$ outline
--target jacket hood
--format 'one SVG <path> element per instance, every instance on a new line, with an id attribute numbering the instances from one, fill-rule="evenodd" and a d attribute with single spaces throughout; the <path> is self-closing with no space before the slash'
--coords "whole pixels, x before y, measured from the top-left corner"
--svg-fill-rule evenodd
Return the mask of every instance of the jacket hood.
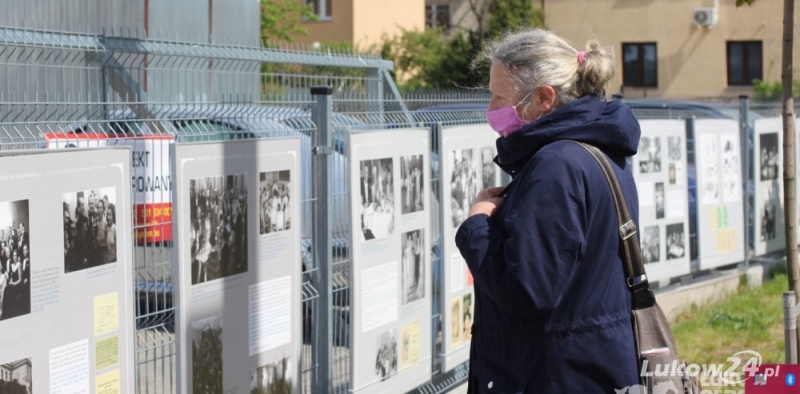
<path id="1" fill-rule="evenodd" d="M 508 137 L 502 137 L 497 139 L 498 156 L 495 162 L 505 171 L 511 173 L 514 168 L 522 166 L 541 148 L 551 143 L 564 140 L 574 140 L 596 146 L 610 155 L 627 157 L 636 154 L 641 132 L 639 124 L 630 109 L 619 100 L 607 102 L 602 100 L 596 95 L 587 95 L 564 105 L 547 116 L 525 126 Z"/>

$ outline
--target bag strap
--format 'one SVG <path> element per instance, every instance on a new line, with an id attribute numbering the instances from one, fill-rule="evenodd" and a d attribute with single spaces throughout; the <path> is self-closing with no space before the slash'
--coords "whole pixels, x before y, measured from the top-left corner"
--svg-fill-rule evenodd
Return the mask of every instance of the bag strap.
<path id="1" fill-rule="evenodd" d="M 637 234 L 637 228 L 631 217 L 616 175 L 605 154 L 596 147 L 580 142 L 572 141 L 587 150 L 600 166 L 610 187 L 615 204 L 621 245 L 624 252 L 624 257 L 623 261 L 627 284 L 633 295 L 633 309 L 637 310 L 655 305 L 655 298 L 649 287 Z"/>

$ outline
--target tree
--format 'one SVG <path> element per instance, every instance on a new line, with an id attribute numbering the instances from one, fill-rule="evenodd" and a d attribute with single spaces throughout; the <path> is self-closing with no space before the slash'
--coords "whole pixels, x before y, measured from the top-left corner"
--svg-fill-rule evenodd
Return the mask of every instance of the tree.
<path id="1" fill-rule="evenodd" d="M 453 34 L 437 29 L 427 29 L 423 31 L 404 30 L 400 35 L 392 38 L 384 37 L 380 52 L 384 58 L 394 60 L 399 78 L 397 78 L 399 87 L 405 91 L 447 89 L 459 86 L 483 86 L 488 84 L 488 70 L 475 70 L 471 67 L 472 61 L 480 52 L 485 41 L 501 35 L 511 29 L 522 27 L 543 27 L 544 12 L 533 5 L 532 0 L 468 0 L 469 13 L 476 23 L 469 30 L 462 25 L 456 27 L 461 29 Z"/>
<path id="2" fill-rule="evenodd" d="M 531 26 L 540 27 L 544 27 L 544 11 L 540 8 L 534 6 L 531 0 L 496 0 L 491 2 L 489 9 L 490 14 L 488 24 L 490 34 L 495 36 L 511 29 Z"/>
<path id="3" fill-rule="evenodd" d="M 302 17 L 312 21 L 317 20 L 317 15 L 313 13 L 311 5 L 304 6 L 299 0 L 260 0 L 261 8 L 261 37 L 263 41 L 277 40 L 291 42 L 295 41 L 291 35 L 300 34 L 304 35 L 308 33 L 307 29 L 299 25 Z"/>
<path id="4" fill-rule="evenodd" d="M 794 0 L 784 0 L 783 16 L 782 63 L 781 71 L 782 91 L 783 146 L 784 152 L 783 159 L 784 169 L 783 173 L 784 187 L 784 211 L 786 255 L 786 259 L 789 282 L 789 289 L 795 292 L 796 302 L 800 305 L 800 265 L 798 261 L 797 228 L 795 162 L 795 124 L 793 92 L 793 60 L 794 8 Z M 736 0 L 737 7 L 745 4 L 752 5 L 756 0 Z M 798 342 L 800 344 L 800 330 L 797 330 Z M 797 349 L 792 349 L 796 357 Z M 794 360 L 786 360 L 787 363 Z"/>

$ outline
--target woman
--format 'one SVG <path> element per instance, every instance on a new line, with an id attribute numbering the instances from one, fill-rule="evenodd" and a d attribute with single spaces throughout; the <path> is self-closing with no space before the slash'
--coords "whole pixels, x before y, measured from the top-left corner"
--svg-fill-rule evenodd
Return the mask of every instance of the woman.
<path id="1" fill-rule="evenodd" d="M 12 257 L 9 266 L 7 284 L 3 298 L 3 307 L 2 305 L 3 314 L 0 320 L 12 318 L 21 315 L 24 307 L 22 304 L 23 293 L 22 288 L 22 268 L 17 249 L 12 250 Z"/>
<path id="2" fill-rule="evenodd" d="M 106 213 L 107 229 L 107 233 L 105 238 L 106 244 L 106 257 L 108 263 L 113 263 L 117 261 L 116 250 L 116 223 L 115 210 L 113 205 L 110 205 L 107 209 Z"/>
<path id="3" fill-rule="evenodd" d="M 629 108 L 617 101 L 607 102 L 603 99 L 604 88 L 615 73 L 611 56 L 594 41 L 588 43 L 586 51 L 578 51 L 552 32 L 537 29 L 513 33 L 488 45 L 485 58 L 491 60 L 490 87 L 493 95 L 487 115 L 490 124 L 501 136 L 497 141 L 497 164 L 514 178 L 504 197 L 498 197 L 501 188 L 489 188 L 479 193 L 455 240 L 474 278 L 475 291 L 469 392 L 474 393 L 490 392 L 559 393 L 610 393 L 639 383 L 631 319 L 631 299 L 623 271 L 617 218 L 610 189 L 599 165 L 585 149 L 569 140 L 580 141 L 600 148 L 610 159 L 633 219 L 638 221 L 638 204 L 636 188 L 626 158 L 636 153 L 640 135 L 639 125 Z"/>

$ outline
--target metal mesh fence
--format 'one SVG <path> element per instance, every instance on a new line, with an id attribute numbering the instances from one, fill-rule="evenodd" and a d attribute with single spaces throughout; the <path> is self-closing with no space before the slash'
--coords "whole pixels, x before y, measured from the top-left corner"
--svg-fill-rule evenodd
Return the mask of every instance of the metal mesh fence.
<path id="1" fill-rule="evenodd" d="M 442 126 L 483 123 L 491 96 L 484 90 L 401 96 L 390 75 L 392 63 L 373 57 L 325 50 L 307 51 L 151 39 L 122 35 L 83 34 L 0 27 L 0 149 L 38 149 L 82 146 L 130 145 L 134 153 L 133 212 L 136 238 L 134 265 L 136 300 L 136 375 L 138 393 L 171 393 L 176 391 L 176 350 L 173 285 L 171 199 L 168 143 L 287 137 L 300 137 L 302 149 L 301 224 L 303 349 L 301 386 L 306 393 L 326 385 L 325 391 L 350 392 L 350 328 L 351 252 L 347 146 L 348 134 L 352 129 L 399 129 L 411 127 L 431 128 L 431 217 L 438 218 L 442 207 L 439 135 Z M 333 87 L 330 133 L 332 140 L 332 256 L 329 279 L 321 275 L 314 248 L 316 205 L 312 152 L 321 126 L 313 121 L 312 111 L 318 103 L 309 88 L 321 85 Z M 640 119 L 738 118 L 738 108 L 729 104 L 689 105 L 684 103 L 625 100 Z M 464 365 L 448 375 L 440 374 L 442 351 L 442 278 L 433 281 L 433 381 L 418 392 L 440 392 L 467 377 Z M 440 221 L 433 219 L 430 252 L 433 272 L 442 272 L 442 230 Z M 325 322 L 320 321 L 320 308 L 330 308 L 331 345 L 324 361 L 318 346 Z M 751 118 L 780 114 L 780 107 L 773 104 L 753 104 Z M 330 279 L 331 299 L 321 301 L 321 290 Z M 319 382 L 320 369 L 330 372 L 330 382 Z"/>

